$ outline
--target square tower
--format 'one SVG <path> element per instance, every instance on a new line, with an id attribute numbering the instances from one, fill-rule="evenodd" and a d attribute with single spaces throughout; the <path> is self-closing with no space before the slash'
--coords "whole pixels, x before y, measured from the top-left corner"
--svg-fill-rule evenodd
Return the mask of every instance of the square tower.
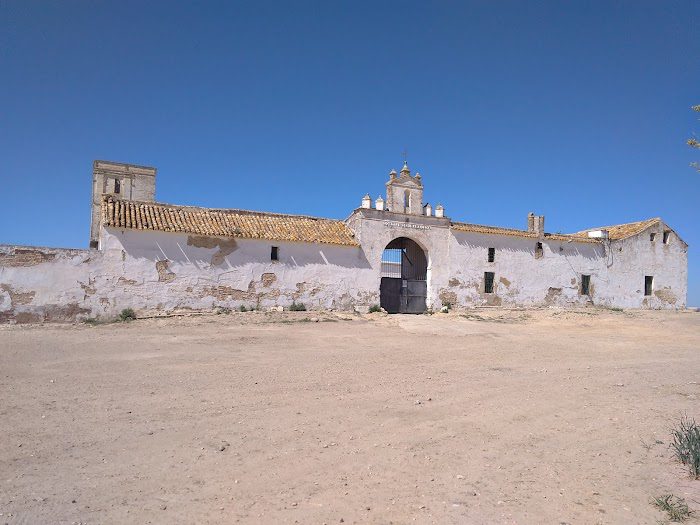
<path id="1" fill-rule="evenodd" d="M 98 248 L 101 205 L 102 195 L 111 195 L 120 199 L 153 202 L 155 197 L 156 168 L 101 160 L 94 160 L 93 165 L 92 216 L 90 239 L 90 248 Z"/>

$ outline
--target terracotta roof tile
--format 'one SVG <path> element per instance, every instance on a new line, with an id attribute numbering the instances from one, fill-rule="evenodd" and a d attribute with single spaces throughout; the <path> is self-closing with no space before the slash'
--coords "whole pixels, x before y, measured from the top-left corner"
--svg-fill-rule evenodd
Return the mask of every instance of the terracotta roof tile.
<path id="1" fill-rule="evenodd" d="M 240 210 L 212 209 L 147 202 L 121 200 L 105 195 L 102 200 L 102 222 L 105 226 L 129 229 L 186 233 L 200 235 L 317 243 L 352 246 L 359 246 L 353 234 L 343 221 L 302 216 Z"/>
<path id="2" fill-rule="evenodd" d="M 661 218 L 652 218 L 646 220 L 623 224 L 593 228 L 581 231 L 572 235 L 579 237 L 586 237 L 590 231 L 607 230 L 608 234 L 610 240 L 620 240 L 639 234 L 647 228 L 660 222 Z"/>

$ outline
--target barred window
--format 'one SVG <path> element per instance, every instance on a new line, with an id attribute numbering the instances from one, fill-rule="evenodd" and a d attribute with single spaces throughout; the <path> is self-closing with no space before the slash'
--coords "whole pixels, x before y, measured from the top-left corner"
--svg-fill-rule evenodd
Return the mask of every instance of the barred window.
<path id="1" fill-rule="evenodd" d="M 495 248 L 488 248 L 488 262 L 494 262 L 495 260 Z"/>

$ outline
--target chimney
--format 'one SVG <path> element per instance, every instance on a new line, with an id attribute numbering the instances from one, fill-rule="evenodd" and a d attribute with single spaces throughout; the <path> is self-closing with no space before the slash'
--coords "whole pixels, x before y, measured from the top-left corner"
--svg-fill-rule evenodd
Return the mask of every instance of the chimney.
<path id="1" fill-rule="evenodd" d="M 368 193 L 362 198 L 362 202 L 361 207 L 366 209 L 370 209 L 371 207 L 371 199 Z"/>
<path id="2" fill-rule="evenodd" d="M 544 227 L 545 217 L 542 215 L 536 215 L 531 211 L 528 215 L 528 227 L 527 231 L 541 236 L 545 233 Z"/>
<path id="3" fill-rule="evenodd" d="M 375 206 L 377 210 L 381 211 L 384 210 L 384 199 L 380 196 L 376 199 L 375 204 Z"/>
<path id="4" fill-rule="evenodd" d="M 540 236 L 544 235 L 545 231 L 544 227 L 545 221 L 545 217 L 542 215 L 535 217 L 535 233 Z"/>
<path id="5" fill-rule="evenodd" d="M 444 217 L 444 209 L 442 205 L 440 204 L 438 204 L 435 209 L 435 217 L 440 218 Z"/>
<path id="6" fill-rule="evenodd" d="M 535 217 L 533 212 L 529 212 L 527 218 L 527 231 L 531 233 L 535 231 L 534 222 L 535 224 Z"/>

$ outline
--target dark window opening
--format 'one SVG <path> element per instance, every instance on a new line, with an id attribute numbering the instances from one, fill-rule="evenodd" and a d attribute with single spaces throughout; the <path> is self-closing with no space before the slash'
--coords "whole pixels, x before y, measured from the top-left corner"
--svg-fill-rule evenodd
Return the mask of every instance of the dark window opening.
<path id="1" fill-rule="evenodd" d="M 543 256 L 543 246 L 541 242 L 537 242 L 536 244 L 535 253 L 535 257 L 538 258 L 542 258 Z"/>
<path id="2" fill-rule="evenodd" d="M 279 260 L 279 248 L 275 246 L 272 246 L 271 249 L 271 259 L 272 261 L 276 261 Z"/>
<path id="3" fill-rule="evenodd" d="M 581 295 L 589 295 L 590 293 L 590 275 L 582 275 L 581 278 Z"/>
<path id="4" fill-rule="evenodd" d="M 651 296 L 653 291 L 653 276 L 645 276 L 645 280 L 644 293 L 645 296 Z"/>
<path id="5" fill-rule="evenodd" d="M 488 262 L 494 262 L 495 260 L 495 248 L 488 248 Z"/>
<path id="6" fill-rule="evenodd" d="M 485 272 L 484 275 L 484 292 L 487 293 L 493 293 L 494 282 L 494 278 L 495 276 L 494 272 Z"/>
<path id="7" fill-rule="evenodd" d="M 663 234 L 663 242 L 664 244 L 668 244 L 670 239 L 670 231 L 664 231 Z"/>
<path id="8" fill-rule="evenodd" d="M 653 242 L 655 241 L 656 233 L 650 233 L 650 241 Z"/>
<path id="9" fill-rule="evenodd" d="M 121 187 L 120 181 L 119 179 L 115 179 L 114 184 L 114 193 L 119 195 Z"/>
<path id="10" fill-rule="evenodd" d="M 98 247 L 98 241 L 90 241 L 90 248 L 97 249 Z"/>

